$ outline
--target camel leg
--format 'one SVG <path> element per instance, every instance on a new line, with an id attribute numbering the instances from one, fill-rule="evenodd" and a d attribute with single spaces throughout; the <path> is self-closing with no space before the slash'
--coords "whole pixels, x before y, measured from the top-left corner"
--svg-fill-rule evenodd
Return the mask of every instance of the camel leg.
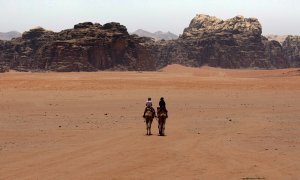
<path id="1" fill-rule="evenodd" d="M 149 133 L 149 120 L 147 123 L 147 135 L 151 135 Z"/>
<path id="2" fill-rule="evenodd" d="M 162 135 L 162 120 L 160 118 L 159 123 L 159 135 Z"/>
<path id="3" fill-rule="evenodd" d="M 147 136 L 148 134 L 148 120 L 146 118 L 146 126 Z"/>
<path id="4" fill-rule="evenodd" d="M 149 135 L 151 135 L 151 120 L 149 120 L 148 125 Z"/>
<path id="5" fill-rule="evenodd" d="M 149 120 L 148 128 L 149 130 L 149 135 L 151 135 L 151 120 Z"/>
<path id="6" fill-rule="evenodd" d="M 160 123 L 160 122 L 159 120 L 158 126 L 159 132 L 159 136 L 161 134 Z"/>
<path id="7" fill-rule="evenodd" d="M 151 135 L 151 120 L 149 118 L 147 121 L 147 135 Z"/>
<path id="8" fill-rule="evenodd" d="M 163 135 L 165 135 L 165 128 L 166 120 L 164 120 L 163 125 Z"/>
<path id="9" fill-rule="evenodd" d="M 158 121 L 158 125 L 159 135 L 160 133 L 160 118 Z"/>

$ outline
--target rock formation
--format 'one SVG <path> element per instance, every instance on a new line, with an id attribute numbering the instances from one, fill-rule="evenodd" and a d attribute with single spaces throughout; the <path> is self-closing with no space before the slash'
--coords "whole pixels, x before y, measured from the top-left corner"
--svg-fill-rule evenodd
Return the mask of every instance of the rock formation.
<path id="1" fill-rule="evenodd" d="M 300 67 L 300 36 L 288 36 L 284 42 L 283 43 L 283 49 L 284 55 L 291 67 Z"/>
<path id="2" fill-rule="evenodd" d="M 201 66 L 205 64 L 215 67 L 230 68 L 278 68 L 289 67 L 283 56 L 281 45 L 274 41 L 269 41 L 261 35 L 262 31 L 261 25 L 257 19 L 253 18 L 245 18 L 241 16 L 237 16 L 231 19 L 225 21 L 217 18 L 205 15 L 197 15 L 191 22 L 188 28 L 187 27 L 177 41 L 160 42 L 153 48 L 154 54 L 157 54 L 156 59 L 158 59 L 157 66 L 161 67 L 167 64 L 178 63 L 190 66 Z"/>
<path id="3" fill-rule="evenodd" d="M 155 70 L 154 61 L 150 57 L 149 51 L 133 37 L 128 34 L 126 27 L 116 23 L 109 23 L 104 25 L 89 23 L 75 24 L 74 29 L 70 29 L 57 33 L 43 29 L 39 27 L 23 33 L 22 37 L 5 42 L 0 42 L 0 66 L 21 71 L 39 71 L 43 70 L 58 71 L 92 71 L 109 69 L 140 70 Z"/>
<path id="4" fill-rule="evenodd" d="M 208 65 L 213 67 L 232 68 L 262 68 L 266 69 L 275 68 L 300 67 L 300 55 L 299 50 L 300 38 L 295 36 L 289 36 L 282 45 L 278 42 L 274 40 L 270 41 L 262 35 L 262 27 L 258 20 L 254 18 L 245 18 L 241 16 L 237 16 L 231 19 L 223 20 L 206 15 L 197 15 L 179 38 L 175 40 L 164 40 L 156 41 L 152 38 L 142 37 L 135 35 L 129 35 L 125 26 L 115 23 L 109 23 L 102 25 L 88 22 L 75 25 L 73 29 L 69 29 L 56 33 L 39 27 L 23 33 L 22 37 L 13 39 L 10 41 L 0 41 L 0 72 L 5 72 L 10 69 L 21 71 L 85 71 L 110 70 L 155 70 L 174 63 L 190 66 L 199 67 L 203 65 Z"/>

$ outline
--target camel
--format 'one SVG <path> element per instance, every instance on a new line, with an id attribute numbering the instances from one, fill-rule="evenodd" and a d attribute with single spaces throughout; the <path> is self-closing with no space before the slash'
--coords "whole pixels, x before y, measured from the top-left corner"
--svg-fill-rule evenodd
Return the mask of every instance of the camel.
<path id="1" fill-rule="evenodd" d="M 155 112 L 154 112 L 149 108 L 148 107 L 145 113 L 145 118 L 144 116 L 146 124 L 147 135 L 152 135 L 151 132 L 151 127 L 153 120 L 155 116 Z"/>
<path id="2" fill-rule="evenodd" d="M 167 117 L 167 112 L 164 110 L 160 110 L 159 106 L 157 109 L 158 123 L 159 135 L 161 136 L 165 136 L 165 125 Z"/>

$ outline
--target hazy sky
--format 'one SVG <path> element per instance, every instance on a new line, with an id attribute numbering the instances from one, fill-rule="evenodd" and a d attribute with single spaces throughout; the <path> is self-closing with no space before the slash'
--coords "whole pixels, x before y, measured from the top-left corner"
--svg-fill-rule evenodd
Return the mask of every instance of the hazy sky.
<path id="1" fill-rule="evenodd" d="M 300 0 L 0 0 L 0 32 L 6 32 L 12 30 L 16 30 L 22 32 L 36 26 L 41 26 L 48 30 L 58 31 L 68 28 L 72 28 L 74 24 L 87 21 L 96 22 L 103 24 L 107 22 L 119 22 L 127 27 L 130 33 L 139 28 L 153 32 L 158 30 L 175 32 L 177 34 L 181 34 L 184 28 L 188 26 L 192 18 L 197 14 L 209 14 L 223 19 L 227 19 L 239 15 L 243 15 L 246 17 L 257 17 L 263 26 L 263 34 L 300 34 Z"/>

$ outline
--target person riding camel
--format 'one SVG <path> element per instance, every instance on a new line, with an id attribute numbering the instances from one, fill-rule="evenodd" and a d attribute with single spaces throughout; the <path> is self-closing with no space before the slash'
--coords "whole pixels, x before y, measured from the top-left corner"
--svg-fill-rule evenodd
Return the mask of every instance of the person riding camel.
<path id="1" fill-rule="evenodd" d="M 159 104 L 160 108 L 159 109 L 160 111 L 165 110 L 167 118 L 168 118 L 168 112 L 166 108 L 166 104 L 163 97 L 161 97 L 160 100 Z"/>
<path id="2" fill-rule="evenodd" d="M 146 102 L 146 107 L 144 111 L 143 117 L 145 118 L 145 114 L 148 108 L 152 111 L 154 116 L 155 116 L 155 111 L 153 107 L 152 106 L 152 101 L 150 97 L 149 97 L 147 101 Z"/>

